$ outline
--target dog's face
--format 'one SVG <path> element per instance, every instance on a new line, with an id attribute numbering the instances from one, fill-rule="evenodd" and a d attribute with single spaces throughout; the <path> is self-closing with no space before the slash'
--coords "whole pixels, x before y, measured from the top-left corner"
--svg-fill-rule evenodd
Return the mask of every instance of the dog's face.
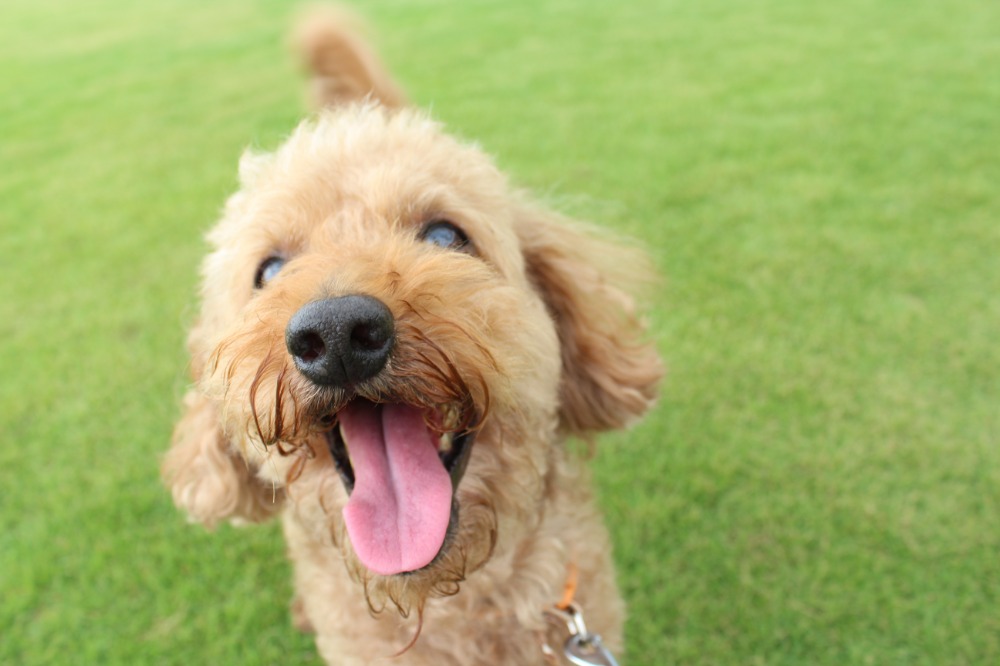
<path id="1" fill-rule="evenodd" d="M 648 408 L 661 372 L 654 350 L 644 343 L 629 300 L 596 265 L 610 249 L 564 227 L 560 220 L 523 202 L 483 153 L 450 139 L 420 114 L 362 105 L 341 109 L 303 126 L 273 155 L 246 155 L 241 165 L 241 186 L 210 238 L 215 248 L 205 263 L 202 315 L 189 340 L 200 394 L 175 437 L 175 450 L 196 439 L 239 452 L 243 462 L 221 454 L 207 468 L 244 464 L 253 474 L 217 472 L 231 481 L 200 486 L 174 461 L 175 498 L 203 520 L 235 515 L 258 518 L 268 513 L 266 498 L 284 499 L 319 539 L 337 543 L 350 570 L 377 606 L 391 600 L 404 614 L 433 594 L 454 593 L 458 583 L 495 553 L 505 552 L 538 523 L 554 449 L 565 433 L 581 435 L 625 425 Z M 257 494 L 255 502 L 233 496 Z"/>

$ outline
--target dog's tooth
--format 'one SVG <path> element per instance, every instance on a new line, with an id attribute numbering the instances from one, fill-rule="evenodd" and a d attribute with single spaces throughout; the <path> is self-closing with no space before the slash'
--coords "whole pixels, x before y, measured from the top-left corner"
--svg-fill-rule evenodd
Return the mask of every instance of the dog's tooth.
<path id="1" fill-rule="evenodd" d="M 460 411 L 456 405 L 449 405 L 446 410 L 444 418 L 445 426 L 448 430 L 456 430 L 460 424 Z"/>
<path id="2" fill-rule="evenodd" d="M 454 434 L 451 432 L 447 432 L 442 434 L 439 440 L 438 446 L 439 452 L 446 453 L 450 452 L 453 442 Z"/>

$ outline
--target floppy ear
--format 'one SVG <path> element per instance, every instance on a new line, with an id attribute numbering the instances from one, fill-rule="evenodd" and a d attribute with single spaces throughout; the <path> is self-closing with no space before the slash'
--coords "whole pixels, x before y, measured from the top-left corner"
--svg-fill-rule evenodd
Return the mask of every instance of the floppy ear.
<path id="1" fill-rule="evenodd" d="M 174 430 L 172 445 L 164 460 L 162 469 L 164 480 L 171 490 L 175 504 L 186 511 L 191 519 L 211 527 L 221 520 L 231 519 L 258 522 L 267 519 L 281 507 L 283 493 L 255 476 L 254 470 L 230 444 L 219 423 L 217 406 L 195 388 L 186 394 L 184 401 L 184 413 Z M 196 345 L 192 341 L 193 370 L 196 376 L 200 375 L 203 356 L 195 350 Z"/>
<path id="2" fill-rule="evenodd" d="M 654 275 L 647 257 L 640 252 L 580 230 L 576 224 L 555 214 L 535 210 L 522 217 L 520 233 L 529 276 L 545 301 L 555 322 L 561 346 L 562 365 L 560 418 L 563 429 L 577 436 L 626 427 L 634 422 L 653 405 L 664 370 L 655 347 L 646 337 L 646 327 L 636 314 L 633 293 Z"/>
<path id="3" fill-rule="evenodd" d="M 193 389 L 184 399 L 185 413 L 175 428 L 172 445 L 163 463 L 163 475 L 172 492 L 175 504 L 186 511 L 191 519 L 211 527 L 221 520 L 240 519 L 255 522 L 263 521 L 277 511 L 283 498 L 282 491 L 273 489 L 255 476 L 252 469 L 229 444 L 218 424 L 215 406 L 206 398 Z"/>

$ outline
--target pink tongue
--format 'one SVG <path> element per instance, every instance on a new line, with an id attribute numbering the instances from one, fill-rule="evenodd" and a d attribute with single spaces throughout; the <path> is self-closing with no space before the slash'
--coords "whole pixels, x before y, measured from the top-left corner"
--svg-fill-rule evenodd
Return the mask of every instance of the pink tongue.
<path id="1" fill-rule="evenodd" d="M 450 476 L 437 455 L 437 437 L 427 428 L 421 409 L 401 404 L 376 405 L 362 400 L 355 400 L 339 412 L 339 420 L 355 476 L 355 485 L 343 513 L 354 550 L 364 565 L 376 574 L 389 575 L 416 570 L 430 563 L 441 549 L 451 516 L 452 487 Z"/>

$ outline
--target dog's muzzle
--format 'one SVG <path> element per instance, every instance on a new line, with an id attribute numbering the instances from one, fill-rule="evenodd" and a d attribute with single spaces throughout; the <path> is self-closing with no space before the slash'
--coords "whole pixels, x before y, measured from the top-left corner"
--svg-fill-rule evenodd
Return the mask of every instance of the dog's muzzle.
<path id="1" fill-rule="evenodd" d="M 315 384 L 327 387 L 348 388 L 373 377 L 385 366 L 395 340 L 393 316 L 387 306 L 376 298 L 365 295 L 348 295 L 308 303 L 292 317 L 286 329 L 286 346 L 300 372 Z"/>

